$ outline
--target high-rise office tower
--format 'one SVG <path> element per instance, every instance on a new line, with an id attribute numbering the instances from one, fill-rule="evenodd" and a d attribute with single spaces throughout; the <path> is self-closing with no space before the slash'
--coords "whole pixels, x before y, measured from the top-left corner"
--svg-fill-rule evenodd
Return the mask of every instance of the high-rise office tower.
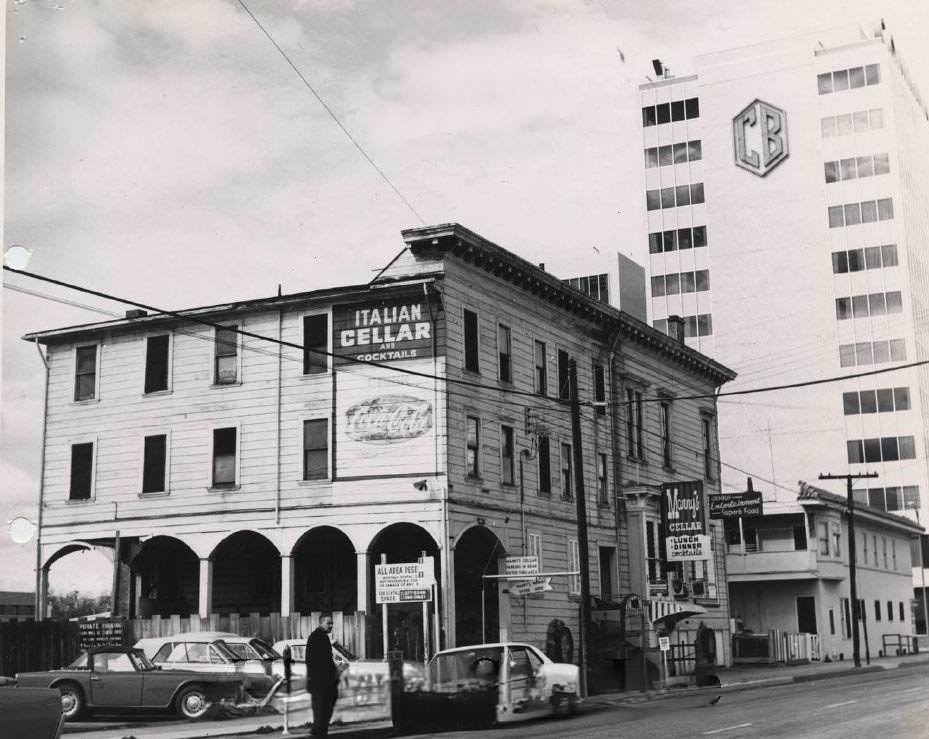
<path id="1" fill-rule="evenodd" d="M 853 26 L 698 56 L 695 75 L 670 78 L 656 59 L 657 81 L 640 86 L 648 246 L 649 316 L 654 326 L 667 330 L 669 316 L 682 315 L 687 343 L 740 372 L 725 391 L 803 383 L 824 378 L 862 374 L 842 381 L 725 398 L 719 404 L 724 490 L 742 490 L 750 473 L 768 500 L 796 501 L 798 480 L 815 480 L 819 473 L 876 472 L 879 477 L 854 482 L 855 500 L 929 524 L 929 364 L 929 342 L 929 115 L 896 52 L 890 33 L 881 26 L 869 31 Z M 844 494 L 844 483 L 815 483 Z"/>

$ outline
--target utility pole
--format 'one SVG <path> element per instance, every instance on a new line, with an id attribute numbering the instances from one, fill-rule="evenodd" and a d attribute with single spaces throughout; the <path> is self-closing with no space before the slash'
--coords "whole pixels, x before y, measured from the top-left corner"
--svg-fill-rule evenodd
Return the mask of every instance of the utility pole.
<path id="1" fill-rule="evenodd" d="M 569 373 L 572 431 L 572 441 L 578 535 L 579 561 L 581 588 L 580 621 L 580 669 L 581 693 L 583 697 L 587 696 L 588 649 L 590 628 L 590 586 L 587 517 L 583 470 L 583 458 L 581 442 L 580 411 L 578 393 L 576 360 L 571 359 L 569 363 Z"/>
<path id="2" fill-rule="evenodd" d="M 853 647 L 853 655 L 854 665 L 857 669 L 861 666 L 860 651 L 859 622 L 860 615 L 857 593 L 856 541 L 854 523 L 854 504 L 852 490 L 852 479 L 878 478 L 877 472 L 839 475 L 825 474 L 819 474 L 819 480 L 831 480 L 844 479 L 847 483 L 847 498 L 849 541 L 849 570 Z"/>

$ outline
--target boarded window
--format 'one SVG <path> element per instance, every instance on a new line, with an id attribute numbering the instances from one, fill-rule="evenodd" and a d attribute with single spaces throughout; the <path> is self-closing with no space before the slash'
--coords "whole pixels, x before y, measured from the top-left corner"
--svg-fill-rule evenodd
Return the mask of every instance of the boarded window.
<path id="1" fill-rule="evenodd" d="M 551 490 L 550 446 L 549 436 L 541 435 L 537 439 L 538 451 L 539 483 L 539 490 L 540 494 L 550 494 Z"/>
<path id="2" fill-rule="evenodd" d="M 512 382 L 512 360 L 511 331 L 510 327 L 503 324 L 498 324 L 498 345 L 499 367 L 499 379 L 503 382 Z"/>
<path id="3" fill-rule="evenodd" d="M 144 443 L 143 477 L 142 492 L 149 493 L 164 492 L 166 488 L 166 468 L 167 438 L 165 434 L 145 436 Z"/>
<path id="4" fill-rule="evenodd" d="M 144 393 L 149 393 L 168 390 L 169 351 L 169 335 L 147 337 Z"/>
<path id="5" fill-rule="evenodd" d="M 86 500 L 90 498 L 92 488 L 94 444 L 90 442 L 71 445 L 71 470 L 69 496 L 69 500 Z"/>
<path id="6" fill-rule="evenodd" d="M 478 317 L 475 312 L 466 309 L 463 311 L 464 329 L 464 361 L 465 369 L 474 372 L 479 372 L 479 344 Z"/>
<path id="7" fill-rule="evenodd" d="M 503 425 L 501 428 L 501 477 L 503 484 L 514 485 L 515 477 L 514 436 L 514 428 L 511 426 Z"/>
<path id="8" fill-rule="evenodd" d="M 236 485 L 237 428 L 232 427 L 228 428 L 214 429 L 213 434 L 213 487 Z"/>
<path id="9" fill-rule="evenodd" d="M 328 317 L 325 313 L 303 317 L 303 374 L 319 374 L 328 372 L 328 353 L 329 349 L 328 328 Z"/>
<path id="10" fill-rule="evenodd" d="M 558 397 L 562 400 L 569 400 L 571 397 L 569 369 L 570 371 L 570 360 L 568 352 L 559 349 L 558 354 Z"/>

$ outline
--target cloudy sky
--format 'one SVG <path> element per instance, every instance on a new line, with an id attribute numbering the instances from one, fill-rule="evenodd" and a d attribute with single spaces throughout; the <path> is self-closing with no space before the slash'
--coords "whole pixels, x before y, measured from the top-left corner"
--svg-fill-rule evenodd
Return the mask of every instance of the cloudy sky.
<path id="1" fill-rule="evenodd" d="M 244 0 L 273 43 L 238 0 L 131 1 L 121 0 L 8 0 L 6 22 L 4 247 L 20 243 L 34 252 L 28 270 L 170 309 L 228 301 L 291 292 L 367 280 L 399 251 L 405 226 L 456 221 L 562 276 L 573 275 L 579 258 L 596 248 L 643 258 L 638 232 L 642 218 L 641 131 L 636 89 L 652 72 L 651 59 L 660 57 L 676 75 L 691 73 L 695 55 L 856 21 L 869 28 L 883 16 L 920 89 L 929 96 L 929 4 L 923 0 L 870 1 L 724 0 L 645 2 L 638 0 L 378 0 Z M 0 464 L 0 589 L 33 589 L 34 549 L 11 541 L 5 524 L 17 515 L 34 517 L 41 449 L 43 374 L 37 351 L 19 339 L 25 332 L 104 319 L 126 307 L 5 273 L 2 297 L 2 458 Z M 71 555 L 52 569 L 52 590 L 105 591 L 110 573 L 100 555 Z M 276 43 L 392 185 L 364 157 L 276 48 Z M 104 312 L 64 304 L 73 301 Z"/>

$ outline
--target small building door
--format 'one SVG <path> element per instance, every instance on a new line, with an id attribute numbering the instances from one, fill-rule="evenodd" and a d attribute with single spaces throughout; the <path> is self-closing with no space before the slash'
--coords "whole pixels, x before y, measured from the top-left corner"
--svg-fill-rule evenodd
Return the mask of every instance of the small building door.
<path id="1" fill-rule="evenodd" d="M 801 596 L 797 598 L 797 615 L 798 631 L 803 633 L 818 634 L 815 607 L 815 598 L 811 596 Z"/>

